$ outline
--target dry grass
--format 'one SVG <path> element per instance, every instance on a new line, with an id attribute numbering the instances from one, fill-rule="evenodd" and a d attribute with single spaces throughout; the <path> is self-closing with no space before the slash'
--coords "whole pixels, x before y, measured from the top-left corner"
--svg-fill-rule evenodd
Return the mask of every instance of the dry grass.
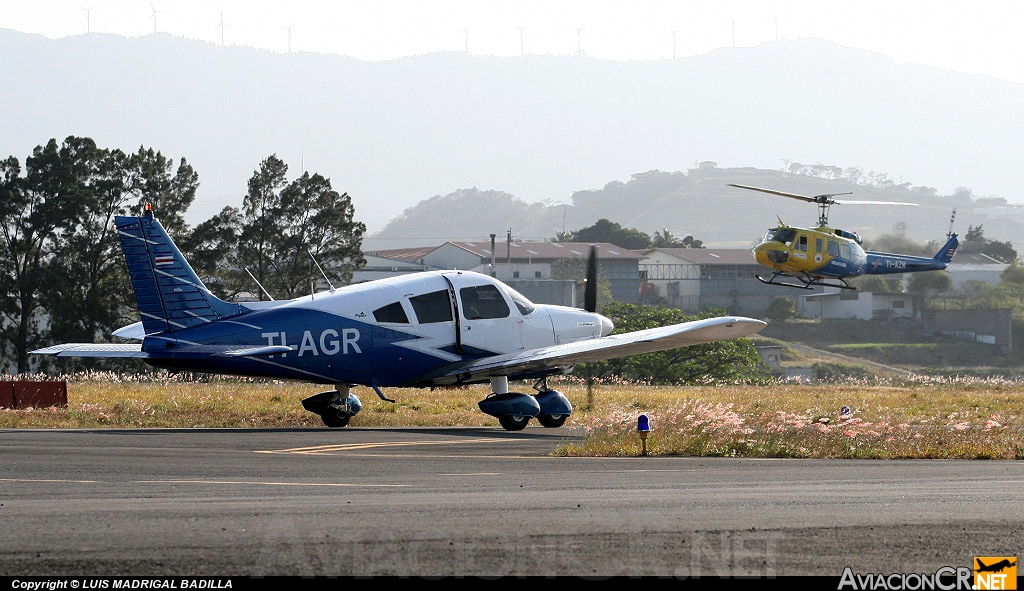
<path id="1" fill-rule="evenodd" d="M 635 427 L 639 414 L 647 414 L 653 427 L 647 442 L 650 455 L 682 455 L 767 457 L 1024 459 L 1024 386 L 1023 382 L 968 378 L 937 381 L 920 378 L 895 384 L 865 384 L 851 383 L 808 385 L 780 383 L 766 386 L 731 385 L 675 387 L 599 383 L 590 390 L 576 379 L 554 384 L 574 403 L 575 411 L 565 425 L 583 428 L 587 435 L 582 443 L 560 447 L 555 454 L 569 456 L 638 455 L 642 447 Z M 103 374 L 68 378 L 68 407 L 0 411 L 0 428 L 220 428 L 323 427 L 320 418 L 302 409 L 300 400 L 328 388 L 303 383 L 226 380 L 194 382 L 165 379 L 147 380 Z M 490 392 L 486 385 L 462 388 L 389 390 L 384 393 L 397 402 L 380 401 L 371 389 L 357 388 L 364 410 L 350 421 L 351 426 L 498 426 L 497 420 L 480 412 L 476 404 Z M 517 384 L 513 389 L 531 393 L 530 384 Z"/>

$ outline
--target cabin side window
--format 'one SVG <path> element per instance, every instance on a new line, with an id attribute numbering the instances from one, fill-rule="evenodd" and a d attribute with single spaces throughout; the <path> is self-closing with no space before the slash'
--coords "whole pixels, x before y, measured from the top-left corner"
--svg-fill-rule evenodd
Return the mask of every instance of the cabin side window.
<path id="1" fill-rule="evenodd" d="M 838 243 L 833 240 L 829 240 L 827 246 L 828 250 L 828 254 L 832 257 L 838 257 L 840 254 L 840 248 Z"/>
<path id="2" fill-rule="evenodd" d="M 411 297 L 409 299 L 419 323 L 424 324 L 429 323 L 446 322 L 452 320 L 450 296 L 448 290 L 443 290 Z"/>
<path id="3" fill-rule="evenodd" d="M 409 320 L 400 302 L 394 302 L 373 311 L 374 319 L 380 323 L 395 323 L 408 324 Z"/>
<path id="4" fill-rule="evenodd" d="M 483 285 L 463 288 L 460 292 L 464 317 L 468 319 L 486 319 L 502 318 L 510 316 L 510 310 L 501 293 L 495 285 Z"/>
<path id="5" fill-rule="evenodd" d="M 807 250 L 807 235 L 801 235 L 798 240 L 797 250 L 804 252 L 808 251 Z"/>

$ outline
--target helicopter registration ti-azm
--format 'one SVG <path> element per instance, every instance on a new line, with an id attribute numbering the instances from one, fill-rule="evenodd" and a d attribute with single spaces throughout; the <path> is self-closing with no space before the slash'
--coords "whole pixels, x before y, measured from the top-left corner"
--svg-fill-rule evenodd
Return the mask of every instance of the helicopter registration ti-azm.
<path id="1" fill-rule="evenodd" d="M 828 227 L 828 211 L 832 204 L 889 205 L 917 206 L 913 203 L 878 201 L 836 200 L 836 196 L 851 193 L 839 193 L 807 196 L 769 189 L 731 183 L 729 186 L 763 192 L 815 203 L 819 209 L 819 218 L 816 228 L 789 227 L 779 219 L 779 225 L 767 230 L 762 240 L 752 251 L 758 263 L 772 270 L 770 276 L 756 276 L 762 283 L 808 289 L 818 286 L 855 289 L 847 280 L 863 275 L 895 274 L 939 270 L 944 270 L 953 257 L 959 243 L 951 228 L 942 247 L 931 257 L 872 251 L 864 251 L 862 239 L 857 233 Z"/>

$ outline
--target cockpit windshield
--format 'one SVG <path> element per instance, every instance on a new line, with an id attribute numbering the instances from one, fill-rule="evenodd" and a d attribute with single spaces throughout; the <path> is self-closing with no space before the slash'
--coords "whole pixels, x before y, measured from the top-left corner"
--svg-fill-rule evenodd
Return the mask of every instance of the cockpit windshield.
<path id="1" fill-rule="evenodd" d="M 793 242 L 796 232 L 793 228 L 779 227 L 768 230 L 765 235 L 763 242 L 770 242 L 772 241 L 786 244 L 790 244 Z"/>
<path id="2" fill-rule="evenodd" d="M 524 296 L 509 286 L 505 285 L 504 287 L 507 293 L 523 316 L 526 316 L 534 312 L 536 308 L 532 302 Z"/>

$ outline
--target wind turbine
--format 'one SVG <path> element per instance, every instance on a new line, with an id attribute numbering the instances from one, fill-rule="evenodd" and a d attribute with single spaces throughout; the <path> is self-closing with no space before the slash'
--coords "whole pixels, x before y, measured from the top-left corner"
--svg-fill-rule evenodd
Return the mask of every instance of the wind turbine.
<path id="1" fill-rule="evenodd" d="M 469 52 L 468 47 L 468 31 L 469 31 L 468 27 L 463 29 L 462 29 L 465 35 L 465 51 L 468 55 Z"/>
<path id="2" fill-rule="evenodd" d="M 162 10 L 158 11 L 151 2 L 151 7 L 152 11 L 151 18 L 153 20 L 154 30 L 153 32 L 156 33 L 157 31 L 157 21 L 156 17 L 157 13 L 162 13 Z"/>
<path id="3" fill-rule="evenodd" d="M 525 27 L 523 26 L 519 26 L 520 31 L 521 53 L 521 57 L 525 56 L 524 47 L 523 34 Z"/>
<path id="4" fill-rule="evenodd" d="M 295 24 L 293 24 L 286 27 L 281 27 L 287 31 L 287 38 L 288 42 L 287 47 L 289 55 L 291 52 L 291 30 L 294 25 Z"/>
<path id="5" fill-rule="evenodd" d="M 224 44 L 224 28 L 229 25 L 224 24 L 223 17 L 223 13 L 220 13 L 220 23 L 217 28 L 219 28 L 221 32 L 221 45 L 223 48 Z"/>
<path id="6" fill-rule="evenodd" d="M 673 60 L 677 59 L 676 58 L 676 36 L 678 32 L 679 31 L 672 31 L 673 51 Z"/>
<path id="7" fill-rule="evenodd" d="M 97 6 L 94 5 L 88 8 L 87 8 L 83 6 L 82 9 L 86 12 L 87 20 L 87 34 L 91 32 L 90 19 L 90 11 Z"/>

